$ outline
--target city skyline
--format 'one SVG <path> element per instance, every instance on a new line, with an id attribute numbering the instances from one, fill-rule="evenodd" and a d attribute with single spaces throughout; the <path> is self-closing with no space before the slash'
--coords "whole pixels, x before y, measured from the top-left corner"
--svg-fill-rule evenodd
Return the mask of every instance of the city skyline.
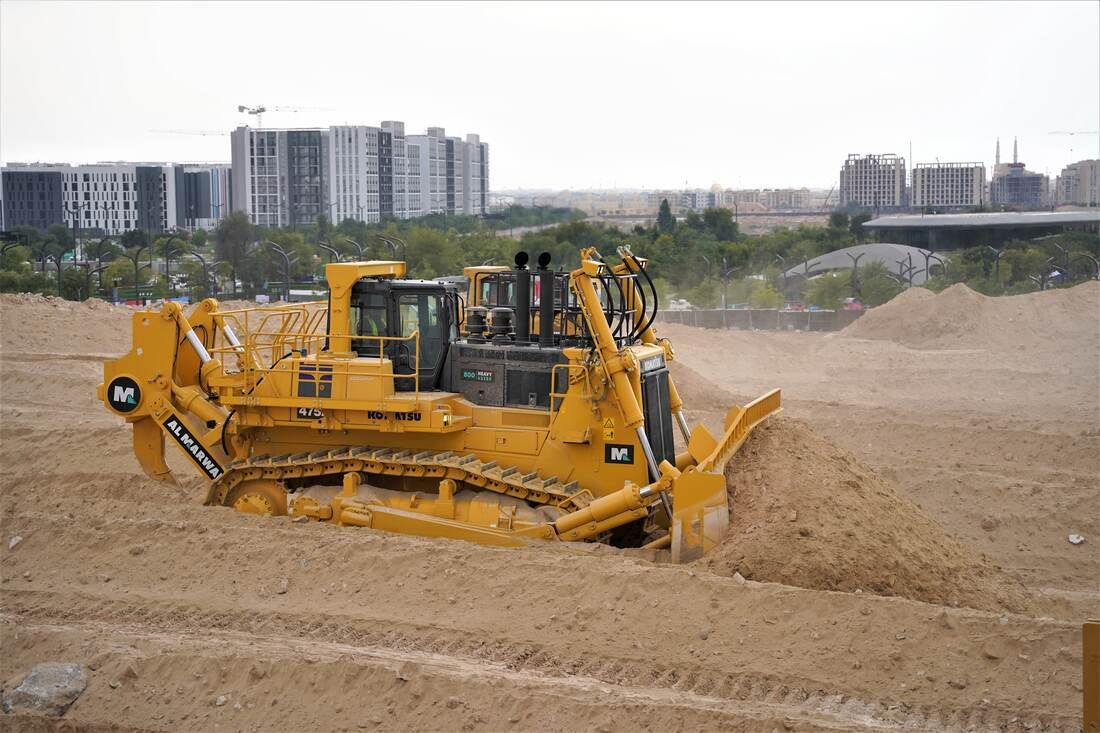
<path id="1" fill-rule="evenodd" d="M 1051 134 L 1100 130 L 1100 73 L 1094 59 L 1097 4 L 802 5 L 797 8 L 756 5 L 584 5 L 441 5 L 411 11 L 397 4 L 271 5 L 258 15 L 253 4 L 45 4 L 5 2 L 0 8 L 0 161 L 84 163 L 101 160 L 222 161 L 230 160 L 229 131 L 257 120 L 237 106 L 267 104 L 263 128 L 290 128 L 362 125 L 394 115 L 415 130 L 443 123 L 448 129 L 476 130 L 494 145 L 493 188 L 705 188 L 716 182 L 731 188 L 830 187 L 848 153 L 893 153 L 913 164 L 979 160 L 992 169 L 995 141 L 1017 139 L 1027 168 L 1054 177 L 1067 163 L 1100 156 L 1098 136 Z M 268 53 L 262 72 L 245 74 L 258 51 L 250 37 L 277 47 L 294 35 L 295 54 Z M 401 33 L 372 35 L 370 57 L 361 57 L 364 24 L 403 29 Z M 401 73 L 375 73 L 370 58 L 402 58 Z M 479 28 L 473 37 L 448 33 L 457 25 Z M 410 35 L 431 53 L 409 52 Z M 45 32 L 52 38 L 47 46 L 34 40 Z"/>

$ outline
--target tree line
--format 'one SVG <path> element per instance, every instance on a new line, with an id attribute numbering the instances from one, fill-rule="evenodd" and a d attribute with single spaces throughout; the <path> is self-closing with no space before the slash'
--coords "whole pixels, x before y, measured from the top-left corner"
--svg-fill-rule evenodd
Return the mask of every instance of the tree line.
<path id="1" fill-rule="evenodd" d="M 622 244 L 646 259 L 664 306 L 672 297 L 706 308 L 743 303 L 759 308 L 780 307 L 790 300 L 833 310 L 851 296 L 870 306 L 888 301 L 908 285 L 904 272 L 894 272 L 877 262 L 812 278 L 784 277 L 784 272 L 826 253 L 862 242 L 867 211 L 835 211 L 824 226 L 798 226 L 756 235 L 743 235 L 731 211 L 721 208 L 689 213 L 678 221 L 664 202 L 654 223 L 624 232 L 613 225 L 585 220 L 579 211 L 513 206 L 492 217 L 438 216 L 374 223 L 346 220 L 334 225 L 323 215 L 305 229 L 255 227 L 241 211 L 224 218 L 213 231 L 177 232 L 154 235 L 136 229 L 119 237 L 85 242 L 85 261 L 66 267 L 64 253 L 72 249 L 71 232 L 59 224 L 44 232 L 17 227 L 0 260 L 0 291 L 55 292 L 72 299 L 108 294 L 112 287 L 142 287 L 158 298 L 184 293 L 196 299 L 212 294 L 232 297 L 267 292 L 277 296 L 289 282 L 323 284 L 323 264 L 336 259 L 405 259 L 410 277 L 427 278 L 460 274 L 464 266 L 486 264 L 511 265 L 515 251 L 550 252 L 555 269 L 575 267 L 579 248 L 592 246 L 609 256 Z M 978 247 L 946 253 L 947 267 L 934 268 L 926 286 L 937 289 L 960 281 L 987 295 L 1026 292 L 1096 276 L 1100 235 L 1072 233 L 1035 241 L 1014 241 L 1001 248 Z M 508 228 L 541 226 L 515 239 L 507 235 Z"/>

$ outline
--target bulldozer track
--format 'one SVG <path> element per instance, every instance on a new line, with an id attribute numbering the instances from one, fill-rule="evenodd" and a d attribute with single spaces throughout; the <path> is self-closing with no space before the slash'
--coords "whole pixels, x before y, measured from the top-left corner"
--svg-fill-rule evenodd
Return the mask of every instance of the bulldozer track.
<path id="1" fill-rule="evenodd" d="M 456 660 L 466 666 L 496 667 L 507 673 L 535 674 L 541 678 L 575 679 L 583 678 L 645 696 L 673 694 L 677 703 L 698 707 L 730 703 L 770 707 L 776 712 L 850 722 L 861 727 L 910 730 L 1079 731 L 1079 719 L 1069 714 L 1018 715 L 1013 711 L 989 705 L 959 708 L 865 700 L 808 679 L 718 671 L 702 666 L 671 666 L 645 659 L 600 657 L 563 653 L 546 645 L 499 638 L 475 638 L 460 631 L 378 619 L 247 609 L 203 608 L 191 603 L 138 598 L 119 599 L 48 591 L 6 589 L 0 607 L 3 621 L 21 624 L 109 625 L 135 628 L 149 635 L 169 633 L 199 638 L 219 634 L 248 634 L 250 646 L 267 638 L 280 645 L 289 641 L 336 645 L 368 655 L 388 657 L 419 655 Z"/>
<path id="2" fill-rule="evenodd" d="M 562 482 L 557 476 L 543 477 L 535 472 L 524 472 L 517 468 L 501 466 L 495 461 L 482 461 L 472 454 L 458 455 L 451 451 L 437 452 L 354 447 L 293 454 L 271 455 L 263 454 L 232 462 L 212 485 L 212 503 L 223 504 L 229 491 L 245 480 L 264 479 L 283 481 L 290 479 L 336 477 L 353 472 L 418 478 L 449 479 L 535 503 L 557 506 L 568 512 L 584 508 L 594 499 L 591 493 L 581 488 L 578 481 Z"/>

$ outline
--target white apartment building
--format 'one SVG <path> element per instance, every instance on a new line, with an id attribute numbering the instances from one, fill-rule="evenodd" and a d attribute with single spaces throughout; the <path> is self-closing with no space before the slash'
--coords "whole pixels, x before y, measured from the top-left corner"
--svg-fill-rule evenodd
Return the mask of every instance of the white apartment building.
<path id="1" fill-rule="evenodd" d="M 410 185 L 410 170 L 419 172 L 419 159 L 411 166 L 408 156 L 409 149 L 401 122 L 387 121 L 381 127 L 359 126 L 335 126 L 330 128 L 329 195 L 332 220 L 337 223 L 345 219 L 352 219 L 375 223 L 385 218 L 413 218 L 421 215 L 419 180 Z"/>
<path id="2" fill-rule="evenodd" d="M 472 215 L 485 214 L 489 209 L 488 145 L 481 143 L 479 135 L 475 134 L 468 134 L 464 143 L 465 150 L 463 172 L 463 188 L 464 194 L 462 207 L 465 214 Z"/>
<path id="3" fill-rule="evenodd" d="M 233 208 L 245 211 L 256 224 L 266 226 L 309 226 L 323 212 L 335 222 L 351 219 L 375 222 L 390 218 L 409 219 L 432 213 L 483 214 L 488 205 L 488 147 L 474 134 L 464 140 L 446 136 L 443 128 L 428 128 L 426 135 L 407 135 L 401 121 L 383 121 L 380 126 L 347 125 L 321 129 L 297 129 L 275 130 L 240 127 L 231 134 Z"/>
<path id="4" fill-rule="evenodd" d="M 1100 205 L 1100 159 L 1092 159 L 1077 162 L 1066 166 L 1056 180 L 1056 203 L 1070 205 L 1093 206 Z"/>
<path id="5" fill-rule="evenodd" d="M 986 181 L 985 166 L 981 163 L 935 163 L 933 164 L 918 164 L 913 168 L 910 197 L 910 206 L 915 207 L 939 206 L 944 207 L 979 207 L 985 202 Z"/>
<path id="6" fill-rule="evenodd" d="M 446 181 L 447 161 L 445 132 L 443 128 L 429 127 L 424 135 L 410 135 L 407 139 L 409 144 L 416 146 L 419 156 L 421 201 L 423 215 L 446 211 L 446 195 L 447 185 Z"/>
<path id="7" fill-rule="evenodd" d="M 239 127 L 231 133 L 232 177 L 232 197 L 234 210 L 244 210 L 255 224 L 270 227 L 307 226 L 313 224 L 322 212 L 331 214 L 329 182 L 329 147 L 331 136 L 328 129 L 258 129 Z"/>
<path id="8" fill-rule="evenodd" d="M 465 139 L 446 136 L 444 127 L 429 127 L 424 135 L 411 135 L 407 137 L 410 148 L 415 145 L 419 154 L 420 195 L 424 214 L 443 213 L 454 214 L 483 215 L 488 209 L 489 165 L 488 145 L 481 142 L 477 134 L 468 134 Z"/>
<path id="9" fill-rule="evenodd" d="M 183 171 L 172 165 L 132 163 L 102 163 L 93 165 L 41 164 L 12 164 L 0 170 L 0 184 L 4 224 L 9 227 L 25 224 L 44 229 L 53 224 L 62 223 L 90 236 L 119 235 L 133 229 L 161 232 L 179 226 L 177 186 Z"/>
<path id="10" fill-rule="evenodd" d="M 901 208 L 907 206 L 906 173 L 905 159 L 893 154 L 875 154 L 862 156 L 857 154 L 850 154 L 840 171 L 839 200 L 841 208 L 851 203 L 875 209 L 882 208 Z"/>

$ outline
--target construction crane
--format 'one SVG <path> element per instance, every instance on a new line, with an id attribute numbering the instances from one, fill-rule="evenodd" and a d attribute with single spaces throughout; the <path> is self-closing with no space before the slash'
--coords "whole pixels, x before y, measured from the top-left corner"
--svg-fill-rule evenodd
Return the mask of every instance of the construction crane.
<path id="1" fill-rule="evenodd" d="M 1051 135 L 1068 136 L 1072 138 L 1076 136 L 1095 136 L 1100 135 L 1100 131 L 1094 130 L 1089 131 L 1052 131 L 1047 134 Z M 1069 155 L 1072 159 L 1073 155 L 1073 146 L 1071 138 L 1071 143 L 1068 149 Z"/>
<path id="2" fill-rule="evenodd" d="M 252 106 L 242 105 L 238 105 L 238 112 L 245 113 L 256 116 L 257 127 L 262 127 L 262 115 L 266 112 L 272 111 L 283 112 L 325 111 L 332 111 L 326 108 L 311 108 L 287 106 L 275 106 L 269 107 L 262 105 Z"/>
<path id="3" fill-rule="evenodd" d="M 148 131 L 151 132 L 161 134 L 187 135 L 200 136 L 225 136 L 229 134 L 228 132 L 218 131 L 202 131 L 180 130 L 164 130 L 154 129 Z"/>

